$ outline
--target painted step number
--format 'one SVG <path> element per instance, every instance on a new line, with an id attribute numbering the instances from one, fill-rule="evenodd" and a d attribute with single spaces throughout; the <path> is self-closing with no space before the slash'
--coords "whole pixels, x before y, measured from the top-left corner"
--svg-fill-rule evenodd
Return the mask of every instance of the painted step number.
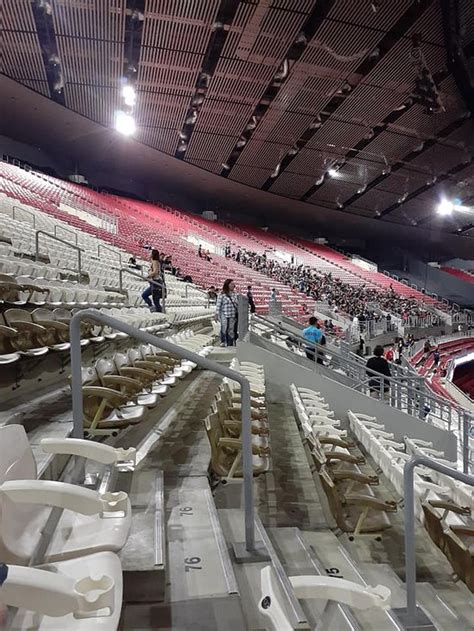
<path id="1" fill-rule="evenodd" d="M 201 563 L 201 558 L 197 557 L 190 557 L 184 559 L 185 565 L 185 572 L 189 572 L 191 570 L 202 570 L 202 566 L 198 566 L 197 564 Z"/>

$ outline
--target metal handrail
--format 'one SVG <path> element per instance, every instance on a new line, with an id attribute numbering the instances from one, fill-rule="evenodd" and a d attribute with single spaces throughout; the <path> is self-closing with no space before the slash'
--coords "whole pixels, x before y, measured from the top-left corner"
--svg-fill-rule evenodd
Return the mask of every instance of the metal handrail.
<path id="1" fill-rule="evenodd" d="M 408 621 L 416 619 L 416 567 L 415 544 L 415 521 L 414 498 L 414 470 L 416 466 L 423 466 L 460 481 L 474 487 L 474 476 L 463 473 L 436 461 L 423 455 L 414 455 L 404 466 L 404 490 L 405 506 L 404 510 L 405 520 L 405 531 L 404 536 L 405 546 L 406 590 L 407 597 L 406 599 L 407 605 L 406 610 Z"/>
<path id="2" fill-rule="evenodd" d="M 117 319 L 102 313 L 95 309 L 86 309 L 76 313 L 70 320 L 71 368 L 71 375 L 73 426 L 72 437 L 77 438 L 83 438 L 84 434 L 83 421 L 83 409 L 81 363 L 81 332 L 80 325 L 84 320 L 93 321 L 123 332 L 145 344 L 150 344 L 194 363 L 206 370 L 214 372 L 240 384 L 241 389 L 242 459 L 244 495 L 245 529 L 245 547 L 248 553 L 256 553 L 253 494 L 253 466 L 251 420 L 251 397 L 250 384 L 247 378 L 241 374 L 221 364 L 206 358 L 150 333 L 141 330 Z"/>
<path id="3" fill-rule="evenodd" d="M 35 234 L 35 259 L 38 260 L 39 258 L 39 238 L 41 234 L 42 234 L 71 248 L 77 251 L 78 257 L 78 274 L 80 280 L 82 273 L 82 262 L 81 258 L 82 248 L 56 236 L 43 230 L 37 230 Z"/>
<path id="4" fill-rule="evenodd" d="M 166 294 L 167 290 L 165 282 L 162 283 L 153 279 L 148 278 L 126 267 L 122 267 L 119 271 L 119 287 L 121 292 L 123 292 L 123 274 L 127 273 L 138 278 L 142 281 L 148 282 L 161 288 L 162 290 L 162 312 L 166 314 Z"/>
<path id="5" fill-rule="evenodd" d="M 16 206 L 13 206 L 12 213 L 12 218 L 15 219 L 16 217 L 16 210 L 26 213 L 32 216 L 33 220 L 33 228 L 37 227 L 36 226 L 36 217 L 33 211 Z"/>
<path id="6" fill-rule="evenodd" d="M 368 369 L 365 365 L 351 359 L 345 353 L 317 344 L 313 345 L 303 338 L 273 323 L 259 315 L 254 315 L 252 322 L 263 321 L 274 329 L 284 332 L 296 344 L 298 349 L 304 349 L 309 346 L 314 347 L 314 360 L 316 369 L 316 360 L 319 354 L 329 354 L 335 359 L 338 367 L 343 369 L 348 377 L 354 380 L 353 388 L 363 393 L 362 386 L 371 379 L 378 379 L 377 389 L 382 400 L 386 381 L 389 385 L 387 404 L 411 415 L 417 415 L 421 420 L 432 421 L 426 416 L 431 415 L 447 425 L 447 430 L 451 431 L 453 421 L 457 423 L 457 429 L 459 433 L 460 449 L 464 471 L 468 471 L 470 463 L 469 430 L 469 425 L 474 426 L 474 417 L 460 405 L 456 405 L 446 399 L 439 397 L 427 389 L 424 377 L 417 375 L 408 374 L 397 377 L 389 377 Z M 424 406 L 430 407 L 428 413 Z"/>
<path id="7" fill-rule="evenodd" d="M 97 252 L 97 256 L 100 257 L 100 253 L 101 249 L 104 249 L 109 251 L 118 256 L 119 258 L 120 266 L 122 263 L 122 256 L 120 252 L 117 252 L 111 248 L 101 243 L 98 244 Z"/>
<path id="8" fill-rule="evenodd" d="M 78 243 L 78 237 L 77 232 L 73 230 L 61 225 L 55 224 L 54 229 L 54 235 L 57 236 L 57 232 L 58 228 L 67 232 L 72 233 L 75 238 L 75 245 L 79 244 Z"/>

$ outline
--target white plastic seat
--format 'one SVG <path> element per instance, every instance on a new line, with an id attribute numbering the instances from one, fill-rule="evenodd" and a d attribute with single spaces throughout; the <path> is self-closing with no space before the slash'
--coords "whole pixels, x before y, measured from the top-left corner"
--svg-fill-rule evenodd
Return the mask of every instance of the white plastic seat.
<path id="1" fill-rule="evenodd" d="M 119 551 L 126 542 L 131 524 L 131 509 L 129 499 L 125 493 L 101 495 L 95 491 L 65 483 L 37 480 L 36 463 L 23 426 L 11 424 L 0 428 L 0 558 L 7 563 L 27 564 L 36 547 L 52 506 L 65 508 L 46 552 L 44 562 L 51 562 L 81 556 L 85 554 L 108 550 Z M 87 441 L 65 439 L 57 443 L 58 453 L 73 453 L 90 457 L 101 462 L 110 462 L 110 454 L 126 454 L 105 445 L 97 447 Z M 47 450 L 55 452 L 54 447 Z M 127 452 L 128 458 L 133 452 Z"/>
<path id="2" fill-rule="evenodd" d="M 120 619 L 123 593 L 122 571 L 120 561 L 117 555 L 111 552 L 102 552 L 75 559 L 50 564 L 47 568 L 35 568 L 16 566 L 8 566 L 8 575 L 0 589 L 0 602 L 19 608 L 9 629 L 16 631 L 109 631 L 117 631 Z"/>

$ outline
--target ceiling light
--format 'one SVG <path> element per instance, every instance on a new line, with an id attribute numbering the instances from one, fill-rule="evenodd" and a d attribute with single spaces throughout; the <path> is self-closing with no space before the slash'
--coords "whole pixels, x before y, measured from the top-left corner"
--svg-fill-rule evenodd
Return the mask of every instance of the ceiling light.
<path id="1" fill-rule="evenodd" d="M 122 87 L 122 96 L 126 105 L 130 107 L 134 106 L 136 102 L 136 93 L 134 87 L 131 85 L 127 84 Z"/>
<path id="2" fill-rule="evenodd" d="M 338 171 L 334 168 L 330 168 L 327 172 L 330 177 L 338 177 Z"/>
<path id="3" fill-rule="evenodd" d="M 241 149 L 239 148 L 243 148 L 247 143 L 247 140 L 244 138 L 239 138 L 239 139 L 236 144 L 236 148 Z"/>
<path id="4" fill-rule="evenodd" d="M 231 168 L 229 164 L 225 163 L 221 163 L 222 168 L 227 171 L 227 170 L 231 170 L 229 169 Z"/>
<path id="5" fill-rule="evenodd" d="M 195 124 L 197 120 L 197 114 L 196 110 L 192 110 L 190 115 L 186 118 L 185 123 L 188 124 Z"/>
<path id="6" fill-rule="evenodd" d="M 448 200 L 444 199 L 438 204 L 438 207 L 437 209 L 439 214 L 443 216 L 448 216 L 452 214 L 454 208 L 454 204 Z"/>
<path id="7" fill-rule="evenodd" d="M 274 171 L 270 174 L 270 178 L 274 178 L 278 177 L 278 176 L 280 172 L 281 165 L 279 162 L 276 166 Z"/>
<path id="8" fill-rule="evenodd" d="M 181 153 L 182 152 L 186 151 L 188 144 L 186 142 L 182 141 L 180 145 L 178 146 L 177 151 Z"/>
<path id="9" fill-rule="evenodd" d="M 129 136 L 133 135 L 136 130 L 136 124 L 134 119 L 131 115 L 119 110 L 116 113 L 115 127 L 118 132 L 124 135 Z"/>

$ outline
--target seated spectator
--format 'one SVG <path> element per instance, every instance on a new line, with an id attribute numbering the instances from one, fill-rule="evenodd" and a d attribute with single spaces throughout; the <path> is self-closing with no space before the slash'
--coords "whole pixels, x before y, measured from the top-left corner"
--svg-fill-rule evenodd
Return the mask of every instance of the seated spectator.
<path id="1" fill-rule="evenodd" d="M 208 289 L 207 293 L 210 301 L 214 303 L 217 301 L 217 297 L 218 297 L 216 288 L 213 286 L 212 286 Z"/>
<path id="2" fill-rule="evenodd" d="M 369 385 L 370 395 L 375 398 L 380 398 L 383 390 L 383 397 L 387 397 L 390 387 L 390 383 L 387 379 L 383 379 L 383 384 L 381 379 L 372 374 L 375 372 L 390 378 L 391 374 L 390 367 L 387 360 L 383 357 L 384 353 L 384 348 L 380 345 L 375 346 L 373 357 L 369 358 L 366 364 L 367 371 L 367 375 L 369 378 Z"/>
<path id="3" fill-rule="evenodd" d="M 128 263 L 128 267 L 132 268 L 133 269 L 142 270 L 141 265 L 138 265 L 135 257 L 133 255 L 131 258 L 130 256 Z"/>

